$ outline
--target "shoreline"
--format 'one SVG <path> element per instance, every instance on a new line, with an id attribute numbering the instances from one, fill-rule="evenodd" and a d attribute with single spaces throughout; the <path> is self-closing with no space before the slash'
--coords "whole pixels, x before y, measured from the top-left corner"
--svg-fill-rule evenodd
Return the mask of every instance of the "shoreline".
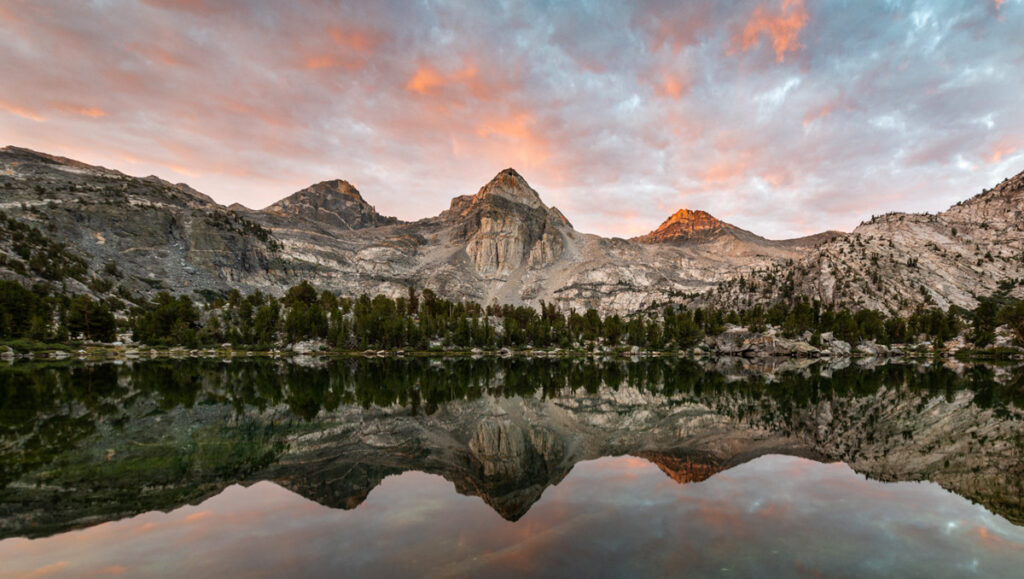
<path id="1" fill-rule="evenodd" d="M 695 360 L 737 359 L 750 360 L 781 359 L 822 361 L 837 360 L 883 359 L 890 360 L 956 360 L 964 362 L 988 362 L 1005 363 L 1024 362 L 1024 350 L 1016 348 L 991 348 L 975 349 L 967 348 L 951 351 L 908 348 L 879 355 L 853 349 L 847 353 L 769 353 L 759 352 L 753 355 L 741 353 L 708 351 L 700 349 L 676 350 L 646 350 L 633 347 L 610 348 L 601 350 L 563 349 L 458 349 L 409 350 L 401 349 L 334 350 L 330 349 L 297 351 L 290 348 L 271 349 L 199 348 L 96 344 L 39 344 L 30 349 L 16 350 L 9 344 L 0 344 L 0 361 L 33 360 L 59 361 L 64 360 L 108 361 L 197 358 L 229 360 L 237 358 L 271 358 L 276 359 L 309 358 L 351 359 L 394 358 L 613 358 L 626 360 L 645 358 L 683 358 Z"/>

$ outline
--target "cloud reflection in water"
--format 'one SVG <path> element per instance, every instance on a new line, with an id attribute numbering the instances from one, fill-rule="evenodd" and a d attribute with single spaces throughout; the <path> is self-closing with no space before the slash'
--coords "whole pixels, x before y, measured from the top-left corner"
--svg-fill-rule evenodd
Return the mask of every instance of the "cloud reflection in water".
<path id="1" fill-rule="evenodd" d="M 328 509 L 269 482 L 232 487 L 197 506 L 184 507 L 166 514 L 157 512 L 39 540 L 11 539 L 0 542 L 1 577 L 118 575 L 329 576 L 463 575 L 512 576 L 524 573 L 583 576 L 696 574 L 779 575 L 808 574 L 961 576 L 969 571 L 992 576 L 1012 576 L 1024 555 L 1024 530 L 932 483 L 882 483 L 865 479 L 842 463 L 822 464 L 796 457 L 765 456 L 698 483 L 678 485 L 651 463 L 634 457 L 617 457 L 579 463 L 562 483 L 548 489 L 541 500 L 518 522 L 507 522 L 478 498 L 457 495 L 451 484 L 438 476 L 412 472 L 387 478 L 358 509 L 347 511 Z"/>

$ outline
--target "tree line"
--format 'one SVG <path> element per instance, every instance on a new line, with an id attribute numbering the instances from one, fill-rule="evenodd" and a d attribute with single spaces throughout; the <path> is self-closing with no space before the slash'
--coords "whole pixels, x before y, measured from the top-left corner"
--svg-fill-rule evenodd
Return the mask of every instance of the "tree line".
<path id="1" fill-rule="evenodd" d="M 237 347 L 267 349 L 288 343 L 317 340 L 336 350 L 405 349 L 589 348 L 599 344 L 608 347 L 633 346 L 654 350 L 691 348 L 707 336 L 720 334 L 731 324 L 760 332 L 773 325 L 788 337 L 802 337 L 819 346 L 821 334 L 828 332 L 852 344 L 869 339 L 884 344 L 914 343 L 923 338 L 939 345 L 963 333 L 979 348 L 992 344 L 997 326 L 1008 324 L 1019 339 L 1024 338 L 1024 303 L 1004 297 L 983 299 L 976 309 L 921 307 L 908 316 L 890 316 L 876 311 L 827 308 L 815 300 L 797 299 L 790 303 L 736 310 L 684 307 L 670 304 L 630 316 L 602 315 L 596 310 L 562 312 L 556 305 L 539 301 L 539 308 L 523 305 L 488 305 L 443 299 L 430 290 L 412 288 L 402 297 L 375 296 L 341 297 L 302 281 L 279 298 L 257 291 L 245 296 L 235 289 L 202 305 L 185 296 L 163 292 L 129 306 L 118 300 L 122 314 L 115 318 L 116 305 L 84 295 L 50 294 L 42 283 L 29 290 L 11 281 L 0 281 L 0 340 L 27 338 L 44 342 L 66 342 L 79 339 L 109 342 L 119 333 L 130 332 L 134 340 L 148 345 L 200 347 L 229 343 Z"/>

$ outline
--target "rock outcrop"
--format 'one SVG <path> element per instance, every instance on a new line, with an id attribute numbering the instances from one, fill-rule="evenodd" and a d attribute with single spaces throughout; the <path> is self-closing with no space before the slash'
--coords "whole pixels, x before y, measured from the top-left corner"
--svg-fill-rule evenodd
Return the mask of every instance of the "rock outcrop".
<path id="1" fill-rule="evenodd" d="M 822 356 L 822 351 L 804 340 L 784 337 L 773 329 L 767 332 L 753 332 L 744 327 L 734 326 L 728 328 L 719 335 L 705 337 L 705 346 L 712 352 L 718 355 L 731 356 L 739 356 L 751 358 L 784 357 L 792 357 L 813 358 Z"/>

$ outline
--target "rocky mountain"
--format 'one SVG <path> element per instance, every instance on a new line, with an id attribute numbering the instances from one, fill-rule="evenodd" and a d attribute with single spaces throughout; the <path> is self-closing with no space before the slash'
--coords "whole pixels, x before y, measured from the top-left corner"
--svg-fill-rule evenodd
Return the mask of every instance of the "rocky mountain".
<path id="1" fill-rule="evenodd" d="M 824 303 L 906 314 L 923 304 L 941 307 L 958 306 L 971 309 L 977 306 L 979 298 L 994 295 L 1024 297 L 1024 177 L 1024 172 L 938 214 L 892 213 L 875 217 L 857 227 L 852 233 L 823 243 L 796 261 L 792 267 L 771 266 L 740 282 L 732 279 L 709 295 L 708 301 L 720 305 L 733 306 L 776 301 L 794 296 L 804 296 Z"/>
<path id="2" fill-rule="evenodd" d="M 831 232 L 790 240 L 769 240 L 698 211 L 680 210 L 650 234 L 630 240 L 579 233 L 557 208 L 547 206 L 523 177 L 511 168 L 501 172 L 474 195 L 457 195 L 440 215 L 408 223 L 380 215 L 347 181 L 320 182 L 262 210 L 222 206 L 188 186 L 150 177 L 142 178 L 20 148 L 0 149 L 0 210 L 16 222 L 38 230 L 52 245 L 34 249 L 14 240 L 18 235 L 0 235 L 0 278 L 17 280 L 28 286 L 41 281 L 74 293 L 128 292 L 145 295 L 162 290 L 197 294 L 201 299 L 235 289 L 279 294 L 302 280 L 343 295 L 375 294 L 404 295 L 408 287 L 429 288 L 445 298 L 483 303 L 536 304 L 539 299 L 569 309 L 628 314 L 668 302 L 739 307 L 805 296 L 828 303 L 906 313 L 921 304 L 975 306 L 979 297 L 998 292 L 1024 298 L 1024 235 L 1022 174 L 939 215 L 891 214 L 872 219 L 849 234 Z M 54 263 L 63 259 L 84 263 L 73 275 L 53 275 Z"/>
<path id="3" fill-rule="evenodd" d="M 646 243 L 666 243 L 679 244 L 704 241 L 724 235 L 742 236 L 750 233 L 721 221 L 706 212 L 699 210 L 693 211 L 684 208 L 679 210 L 668 218 L 655 230 L 643 236 L 639 236 L 633 239 Z"/>
<path id="4" fill-rule="evenodd" d="M 364 200 L 357 189 L 344 180 L 332 180 L 318 183 L 300 191 L 264 209 L 264 213 L 293 219 L 299 218 L 335 228 L 351 230 L 397 224 L 397 218 L 382 216 L 376 212 L 375 208 Z"/>
<path id="5" fill-rule="evenodd" d="M 782 259 L 799 257 L 808 249 L 842 235 L 842 232 L 830 231 L 804 237 L 785 240 L 770 240 L 720 220 L 701 210 L 690 210 L 685 208 L 677 211 L 656 229 L 646 235 L 633 238 L 634 241 L 649 244 L 663 244 L 679 246 L 701 246 L 705 248 L 713 247 L 721 251 L 736 255 L 767 256 Z"/>
<path id="6" fill-rule="evenodd" d="M 99 294 L 119 288 L 138 295 L 165 289 L 180 292 L 226 289 L 233 286 L 268 286 L 286 281 L 280 273 L 286 266 L 279 253 L 279 243 L 268 230 L 230 210 L 184 184 L 172 184 L 156 177 L 137 178 L 115 171 L 20 148 L 8 147 L 0 151 L 0 211 L 44 237 L 50 250 L 15 239 L 17 235 L 0 236 L 0 278 L 18 280 L 28 287 L 39 281 L 71 293 Z M 54 272 L 52 250 L 57 247 L 86 266 L 80 272 Z"/>
<path id="7" fill-rule="evenodd" d="M 0 151 L 0 186 L 5 194 L 0 209 L 19 222 L 38 229 L 87 265 L 85 272 L 63 282 L 73 293 L 100 293 L 104 287 L 144 294 L 162 290 L 212 295 L 234 288 L 279 294 L 302 279 L 340 294 L 405 294 L 409 285 L 432 289 L 444 297 L 490 303 L 533 304 L 542 299 L 568 309 L 596 308 L 605 312 L 629 313 L 707 290 L 720 282 L 804 253 L 807 248 L 762 244 L 764 248 L 720 243 L 658 244 L 605 238 L 578 232 L 557 208 L 547 206 L 521 175 L 510 169 L 501 172 L 474 195 L 457 196 L 442 214 L 407 224 L 377 213 L 348 182 L 331 180 L 310 187 L 262 210 L 221 206 L 186 185 L 169 183 L 156 178 L 134 178 L 115 171 L 9 146 Z M 0 277 L 34 284 L 40 277 L 28 266 L 34 255 L 20 256 L 0 239 Z M 107 272 L 109 263 L 116 263 L 117 275 Z"/>

